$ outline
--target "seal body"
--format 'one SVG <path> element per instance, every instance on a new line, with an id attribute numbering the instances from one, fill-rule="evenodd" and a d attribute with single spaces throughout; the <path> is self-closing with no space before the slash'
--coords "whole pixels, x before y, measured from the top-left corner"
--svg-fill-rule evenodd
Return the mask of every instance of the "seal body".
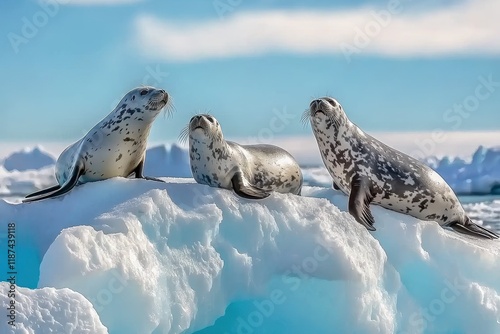
<path id="1" fill-rule="evenodd" d="M 287 151 L 272 145 L 242 145 L 229 141 L 224 140 L 220 125 L 214 117 L 209 115 L 196 115 L 191 120 L 188 127 L 189 135 L 189 149 L 191 170 L 194 178 L 198 183 L 220 188 L 233 189 L 239 196 L 252 199 L 260 199 L 269 196 L 272 191 L 283 193 L 290 193 L 300 195 L 303 179 L 301 170 L 297 162 Z"/>
<path id="2" fill-rule="evenodd" d="M 147 178 L 142 175 L 148 136 L 153 122 L 162 109 L 168 102 L 168 94 L 163 90 L 156 89 L 152 87 L 141 87 L 133 90 L 126 94 L 112 112 L 97 124 L 82 138 L 65 149 L 59 157 L 56 163 L 56 178 L 59 185 L 28 195 L 23 202 L 29 202 L 62 195 L 78 184 L 102 180 L 118 176 L 127 177 L 135 172 L 136 178 Z"/>
<path id="3" fill-rule="evenodd" d="M 407 155 L 382 143 L 373 137 L 365 133 L 349 120 L 340 104 L 330 96 L 312 101 L 307 112 L 323 161 L 333 180 L 334 188 L 339 189 L 349 196 L 349 212 L 362 224 L 370 230 L 374 230 L 374 220 L 369 208 L 370 203 L 377 204 L 387 209 L 410 215 L 419 219 L 436 221 L 442 226 L 448 226 L 461 233 L 487 238 L 499 238 L 496 234 L 473 223 L 466 214 L 455 193 L 439 174 L 426 165 Z"/>

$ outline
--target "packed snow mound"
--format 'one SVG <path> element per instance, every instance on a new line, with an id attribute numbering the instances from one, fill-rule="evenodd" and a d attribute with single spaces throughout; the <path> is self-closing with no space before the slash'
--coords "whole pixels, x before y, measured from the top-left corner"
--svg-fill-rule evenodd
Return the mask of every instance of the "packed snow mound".
<path id="1" fill-rule="evenodd" d="M 0 333 L 21 333 L 30 334 L 53 333 L 82 334 L 108 334 L 107 330 L 100 321 L 97 313 L 90 302 L 79 293 L 66 289 L 60 289 L 48 288 L 31 290 L 26 288 L 18 287 L 12 287 L 10 283 L 0 282 L 0 302 L 3 311 L 7 310 L 7 318 L 4 317 L 0 323 Z M 8 295 L 15 292 L 15 304 L 11 304 L 12 299 Z M 9 325 L 9 321 L 14 321 L 10 324 Z M 10 325 L 15 324 L 15 327 Z"/>
<path id="2" fill-rule="evenodd" d="M 33 148 L 26 148 L 20 151 L 13 153 L 0 162 L 0 166 L 2 164 L 6 171 L 20 171 L 35 170 L 43 168 L 54 164 L 56 160 L 52 155 L 44 151 L 42 147 L 37 146 Z"/>
<path id="3" fill-rule="evenodd" d="M 146 162 L 144 171 L 145 175 L 155 177 L 161 177 L 165 176 L 172 177 L 192 177 L 191 173 L 189 155 L 187 151 L 176 144 L 169 145 L 171 146 L 163 145 L 157 146 L 150 148 L 146 151 Z"/>
<path id="4" fill-rule="evenodd" d="M 441 228 L 436 222 L 425 222 L 373 206 L 377 232 L 370 233 L 346 212 L 347 197 L 331 189 L 305 187 L 302 197 L 276 193 L 263 200 L 252 201 L 239 198 L 231 191 L 212 188 L 181 179 L 167 179 L 165 184 L 152 181 L 117 178 L 76 187 L 64 197 L 26 204 L 10 204 L 0 201 L 0 213 L 5 221 L 16 222 L 19 282 L 31 288 L 66 288 L 79 293 L 91 302 L 103 325 L 112 333 L 333 333 L 500 333 L 500 242 L 472 239 Z M 5 237 L 0 234 L 0 244 L 6 244 Z M 24 326 L 35 326 L 31 321 Z"/>

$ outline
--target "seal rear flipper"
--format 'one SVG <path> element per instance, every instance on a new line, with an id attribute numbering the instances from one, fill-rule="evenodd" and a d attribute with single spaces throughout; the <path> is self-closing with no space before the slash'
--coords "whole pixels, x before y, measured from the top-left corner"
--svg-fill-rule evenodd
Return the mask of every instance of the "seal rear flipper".
<path id="1" fill-rule="evenodd" d="M 159 182 L 166 183 L 166 181 L 153 177 L 143 176 L 143 179 L 148 180 L 155 181 Z"/>
<path id="2" fill-rule="evenodd" d="M 349 197 L 349 213 L 360 223 L 366 227 L 369 231 L 376 231 L 375 227 L 373 227 L 374 221 L 373 215 L 371 213 L 369 206 L 374 196 L 371 194 L 370 187 L 371 181 L 366 177 L 362 177 L 355 175 L 351 183 L 351 189 Z"/>
<path id="3" fill-rule="evenodd" d="M 28 198 L 39 196 L 47 193 L 52 192 L 59 189 L 61 186 L 59 185 L 58 185 L 48 188 L 32 193 L 25 196 L 26 200 Z"/>
<path id="4" fill-rule="evenodd" d="M 148 177 L 143 175 L 144 165 L 145 159 L 142 159 L 139 164 L 134 170 L 134 171 L 130 174 L 135 173 L 135 178 L 143 179 L 148 180 L 160 182 L 165 183 L 163 180 L 152 177 Z"/>
<path id="5" fill-rule="evenodd" d="M 56 197 L 64 194 L 71 190 L 77 183 L 79 178 L 83 174 L 84 169 L 82 165 L 79 165 L 74 168 L 70 178 L 59 188 L 51 192 L 45 193 L 41 195 L 34 197 L 24 198 L 23 203 L 38 201 L 44 199 Z"/>
<path id="6" fill-rule="evenodd" d="M 252 199 L 262 199 L 268 197 L 270 193 L 262 189 L 256 187 L 252 185 L 247 181 L 244 178 L 240 170 L 234 174 L 232 180 L 231 178 L 233 188 L 236 194 L 243 198 Z"/>
<path id="7" fill-rule="evenodd" d="M 458 222 L 447 225 L 454 230 L 459 233 L 465 234 L 481 238 L 492 239 L 498 239 L 499 237 L 497 234 L 482 227 L 474 223 L 470 219 L 464 224 Z"/>

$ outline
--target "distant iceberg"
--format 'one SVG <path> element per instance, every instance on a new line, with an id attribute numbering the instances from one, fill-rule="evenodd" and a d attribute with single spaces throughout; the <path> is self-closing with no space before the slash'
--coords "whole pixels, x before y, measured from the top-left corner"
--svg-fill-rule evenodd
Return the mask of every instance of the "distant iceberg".
<path id="1" fill-rule="evenodd" d="M 347 197 L 331 189 L 305 186 L 302 197 L 286 194 L 274 194 L 265 200 L 251 201 L 239 198 L 230 191 L 197 184 L 191 179 L 168 178 L 165 184 L 152 181 L 116 178 L 77 187 L 64 197 L 27 204 L 10 204 L 0 200 L 0 215 L 3 221 L 16 223 L 18 281 L 20 301 L 16 320 L 21 328 L 32 328 L 27 333 L 197 333 L 364 333 L 500 333 L 500 242 L 472 239 L 441 228 L 434 222 L 425 222 L 378 207 L 372 207 L 378 231 L 370 233 L 346 212 Z M 4 309 L 10 299 L 6 296 L 7 282 L 0 285 L 0 303 Z M 5 319 L 0 322 L 0 333 L 10 333 L 11 328 Z M 6 245 L 6 234 L 0 234 L 0 244 Z M 2 260 L 0 270 L 8 272 Z"/>
<path id="2" fill-rule="evenodd" d="M 454 157 L 445 157 L 441 158 L 429 157 L 423 161 L 439 173 L 459 195 L 478 194 L 500 194 L 500 147 L 487 148 L 480 146 L 473 155 L 470 162 Z M 23 195 L 55 184 L 55 179 L 53 175 L 54 159 L 40 148 L 33 148 L 14 153 L 4 160 L 4 167 L 0 166 L 0 195 L 18 194 Z M 192 177 L 189 162 L 189 156 L 187 150 L 175 144 L 161 145 L 149 148 L 146 153 L 145 175 L 156 177 Z M 305 184 L 311 186 L 332 187 L 331 178 L 324 166 L 303 167 Z"/>
<path id="3" fill-rule="evenodd" d="M 175 144 L 170 145 L 160 145 L 149 148 L 146 152 L 146 161 L 144 173 L 149 176 L 156 177 L 168 176 L 171 177 L 192 177 L 190 166 L 189 156 L 186 150 Z"/>
<path id="4" fill-rule="evenodd" d="M 47 152 L 40 146 L 37 146 L 33 148 L 26 148 L 20 151 L 13 153 L 4 159 L 0 161 L 0 165 L 3 165 L 4 169 L 9 172 L 14 171 L 18 171 L 23 172 L 29 170 L 36 170 L 53 165 L 56 160 L 52 155 Z"/>
<path id="5" fill-rule="evenodd" d="M 445 157 L 439 160 L 435 158 L 429 158 L 424 161 L 428 164 L 443 176 L 443 177 L 458 194 L 500 194 L 500 147 L 487 148 L 480 146 L 474 153 L 470 162 L 467 162 L 459 158 L 455 158 Z"/>

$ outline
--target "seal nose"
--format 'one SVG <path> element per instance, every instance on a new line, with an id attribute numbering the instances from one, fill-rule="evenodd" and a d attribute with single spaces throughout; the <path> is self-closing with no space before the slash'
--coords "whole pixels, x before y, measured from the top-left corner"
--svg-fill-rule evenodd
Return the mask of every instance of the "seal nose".
<path id="1" fill-rule="evenodd" d="M 164 99 L 163 99 L 165 103 L 167 103 L 169 99 L 169 95 L 165 90 L 161 90 L 161 91 L 164 95 Z"/>
<path id="2" fill-rule="evenodd" d="M 318 108 L 321 102 L 321 100 L 317 99 L 315 100 L 313 100 L 310 105 L 310 109 L 313 111 L 316 111 Z"/>

